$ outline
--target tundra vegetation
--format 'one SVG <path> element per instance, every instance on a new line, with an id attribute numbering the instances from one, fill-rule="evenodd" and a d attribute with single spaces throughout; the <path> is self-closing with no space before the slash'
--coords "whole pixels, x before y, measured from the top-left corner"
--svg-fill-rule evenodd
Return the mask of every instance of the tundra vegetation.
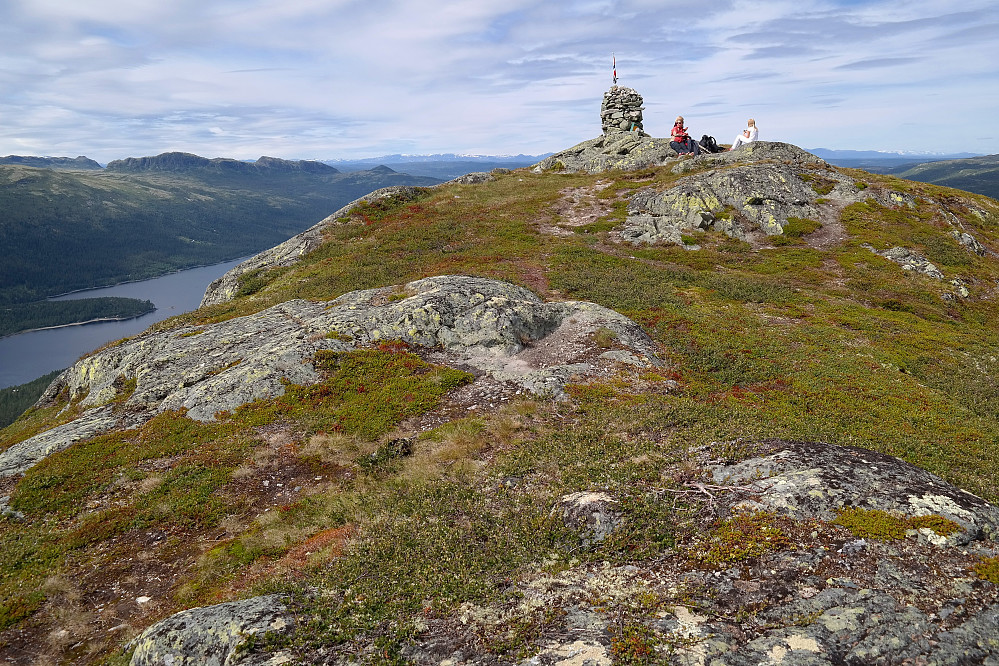
<path id="1" fill-rule="evenodd" d="M 274 592 L 288 596 L 300 620 L 293 635 L 255 637 L 245 649 L 282 647 L 306 660 L 347 656 L 371 663 L 402 663 L 407 646 L 431 627 L 490 604 L 512 604 L 523 594 L 517 583 L 542 575 L 556 577 L 574 568 L 680 561 L 695 571 L 742 567 L 771 553 L 856 540 L 906 540 L 908 530 L 954 531 L 946 520 L 852 511 L 804 526 L 766 511 L 715 515 L 709 495 L 690 490 L 699 473 L 695 453 L 706 448 L 735 461 L 754 454 L 752 442 L 775 438 L 857 446 L 900 457 L 992 502 L 999 500 L 999 262 L 999 204 L 987 197 L 855 171 L 868 192 L 885 187 L 914 196 L 913 208 L 861 201 L 822 221 L 794 218 L 781 236 L 751 242 L 697 230 L 696 244 L 632 246 L 615 240 L 629 194 L 641 188 L 668 189 L 679 177 L 666 167 L 594 175 L 516 170 L 480 184 L 454 184 L 423 190 L 416 199 L 362 206 L 350 222 L 329 226 L 324 245 L 290 266 L 248 274 L 238 298 L 156 324 L 160 331 L 224 321 L 292 299 L 329 300 L 351 290 L 396 285 L 427 276 L 465 274 L 510 281 L 551 300 L 586 300 L 610 307 L 637 321 L 661 348 L 666 365 L 572 385 L 564 402 L 525 395 L 454 414 L 448 396 L 474 379 L 469 373 L 428 363 L 404 343 L 316 357 L 323 381 L 309 386 L 288 385 L 281 398 L 255 402 L 203 424 L 171 411 L 135 428 L 83 440 L 0 485 L 10 505 L 0 528 L 0 654 L 33 651 L 64 663 L 128 663 L 127 642 L 152 622 L 185 608 Z M 704 591 L 690 587 L 670 594 L 636 590 L 588 600 L 611 618 L 610 658 L 618 664 L 657 664 L 685 646 L 682 634 L 665 635 L 648 620 L 665 609 L 696 604 Z M 482 650 L 506 662 L 532 656 L 565 613 L 552 604 L 462 624 Z M 551 510 L 568 493 L 599 490 L 613 495 L 624 521 L 605 540 L 587 544 Z M 40 405 L 0 432 L 0 450 L 72 417 L 80 396 L 65 396 L 55 404 Z M 862 247 L 866 243 L 881 248 L 902 244 L 923 254 L 946 274 L 946 282 L 907 271 Z M 958 245 L 931 201 L 940 203 L 990 251 L 982 257 Z M 996 558 L 969 558 L 965 574 L 992 590 L 999 580 Z M 564 201 L 571 192 L 589 192 L 601 215 L 581 225 Z M 732 619 L 751 627 L 759 609 L 747 604 L 733 612 Z M 970 296 L 944 298 L 954 277 L 969 285 Z M 843 230 L 835 242 L 814 240 L 833 222 Z M 593 341 L 602 349 L 616 345 L 612 332 L 600 330 Z M 831 186 L 819 173 L 811 182 L 818 194 Z"/>

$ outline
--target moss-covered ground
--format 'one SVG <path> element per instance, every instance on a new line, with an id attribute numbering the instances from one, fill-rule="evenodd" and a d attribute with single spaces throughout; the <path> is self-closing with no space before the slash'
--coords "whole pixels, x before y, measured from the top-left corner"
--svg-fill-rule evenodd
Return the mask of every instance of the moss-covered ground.
<path id="1" fill-rule="evenodd" d="M 76 608 L 81 626 L 98 627 L 75 645 L 39 641 L 44 649 L 85 662 L 122 661 L 117 647 L 140 627 L 183 607 L 271 590 L 288 591 L 311 616 L 295 638 L 295 649 L 360 650 L 359 644 L 380 646 L 367 661 L 394 661 L 419 624 L 454 612 L 462 603 L 501 598 L 524 572 L 565 567 L 570 559 L 623 563 L 655 559 L 700 543 L 702 567 L 757 556 L 789 539 L 774 516 L 757 513 L 704 526 L 696 501 L 678 493 L 665 503 L 663 491 L 682 487 L 691 450 L 712 443 L 778 437 L 859 446 L 901 457 L 993 502 L 999 499 L 999 359 L 998 263 L 967 251 L 955 241 L 939 212 L 942 205 L 987 247 L 999 250 L 999 203 L 983 197 L 864 173 L 867 189 L 887 186 L 916 196 L 915 208 L 890 208 L 868 201 L 844 209 L 845 241 L 822 249 L 808 244 L 818 222 L 797 219 L 787 243 L 761 248 L 714 233 L 698 235 L 700 250 L 616 244 L 612 230 L 623 215 L 623 198 L 639 187 L 666 188 L 677 178 L 664 169 L 590 176 L 512 172 L 485 184 L 438 187 L 411 198 L 364 207 L 349 222 L 329 228 L 325 245 L 292 267 L 246 276 L 240 298 L 159 324 L 163 328 L 209 323 L 254 312 L 291 298 L 331 299 L 351 290 L 399 284 L 426 276 L 457 273 L 509 280 L 550 299 L 590 299 L 637 320 L 661 347 L 668 367 L 659 373 L 572 387 L 567 404 L 528 399 L 418 433 L 406 430 L 405 420 L 433 410 L 471 376 L 430 365 L 398 345 L 316 358 L 326 380 L 312 387 L 288 386 L 284 397 L 246 406 L 212 424 L 195 423 L 180 413 L 164 413 L 140 428 L 93 438 L 45 460 L 3 491 L 25 519 L 0 521 L 0 650 L 16 641 L 14 631 L 44 633 L 66 621 L 57 606 Z M 578 536 L 552 517 L 551 506 L 566 492 L 607 489 L 621 502 L 627 525 L 595 548 L 581 548 Z M 555 235 L 541 231 L 565 222 L 554 210 L 563 189 L 593 187 L 611 210 L 604 220 Z M 101 567 L 124 580 L 152 572 L 165 578 L 155 603 L 138 611 L 113 611 L 113 590 L 89 574 Z M 945 273 L 945 282 L 909 273 L 862 247 L 863 242 L 880 250 L 900 244 L 921 251 Z M 496 654 L 516 655 L 556 619 L 541 613 L 484 642 Z M 71 417 L 64 403 L 32 412 L 0 432 L 0 449 Z M 639 623 L 619 626 L 611 650 L 618 663 L 645 663 L 655 640 Z M 852 529 L 899 527 L 871 516 L 850 516 Z M 945 299 L 954 277 L 969 285 L 970 297 Z M 129 619 L 110 634 L 101 621 L 116 612 Z M 397 456 L 387 442 L 406 437 L 412 453 Z M 981 563 L 981 579 L 995 585 L 994 561 Z M 143 584 L 122 584 L 118 596 L 144 594 Z"/>

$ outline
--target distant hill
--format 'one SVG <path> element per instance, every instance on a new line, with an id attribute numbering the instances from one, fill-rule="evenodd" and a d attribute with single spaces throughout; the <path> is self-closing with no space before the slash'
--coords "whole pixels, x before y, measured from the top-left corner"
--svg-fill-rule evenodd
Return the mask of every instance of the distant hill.
<path id="1" fill-rule="evenodd" d="M 514 169 L 529 166 L 537 163 L 549 155 L 481 156 L 473 156 L 449 154 L 419 155 L 407 155 L 395 154 L 357 160 L 324 160 L 325 164 L 333 165 L 344 171 L 368 169 L 374 165 L 385 166 L 396 171 L 418 176 L 425 176 L 449 180 L 468 173 L 490 171 L 496 168 L 505 168 Z"/>
<path id="2" fill-rule="evenodd" d="M 293 162 L 264 156 L 255 162 L 206 158 L 183 153 L 167 153 L 156 156 L 112 161 L 105 170 L 71 171 L 20 165 L 0 165 L 0 245 L 5 251 L 0 267 L 0 305 L 29 302 L 69 291 L 152 277 L 186 267 L 211 264 L 254 253 L 288 239 L 353 200 L 382 187 L 397 185 L 427 186 L 441 180 L 398 173 L 390 169 L 344 173 L 319 162 Z"/>
<path id="3" fill-rule="evenodd" d="M 98 162 L 84 156 L 79 156 L 75 158 L 63 157 L 44 157 L 10 155 L 0 158 L 0 165 L 17 165 L 62 170 L 99 170 L 103 168 Z"/>
<path id="4" fill-rule="evenodd" d="M 223 174 L 238 174 L 268 176 L 283 173 L 308 173 L 326 175 L 339 173 L 338 169 L 317 161 L 292 161 L 263 156 L 254 162 L 248 162 L 226 158 L 209 159 L 192 154 L 179 152 L 167 152 L 154 157 L 128 158 L 110 162 L 106 167 L 108 171 L 123 173 L 163 172 L 184 173 L 201 172 Z"/>
<path id="5" fill-rule="evenodd" d="M 808 151 L 837 166 L 862 169 L 875 173 L 896 173 L 899 168 L 905 169 L 915 165 L 932 161 L 969 158 L 980 156 L 973 153 L 938 154 L 903 152 L 873 151 L 867 150 L 837 150 L 817 148 Z"/>
<path id="6" fill-rule="evenodd" d="M 999 155 L 984 156 L 962 159 L 929 162 L 897 168 L 889 172 L 905 179 L 951 187 L 996 198 L 999 198 Z"/>

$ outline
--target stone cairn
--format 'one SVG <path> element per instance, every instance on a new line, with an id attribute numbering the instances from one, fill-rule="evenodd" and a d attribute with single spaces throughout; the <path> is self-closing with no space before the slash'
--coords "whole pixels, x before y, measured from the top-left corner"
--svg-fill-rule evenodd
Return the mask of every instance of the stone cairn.
<path id="1" fill-rule="evenodd" d="M 642 122 L 643 98 L 632 88 L 613 86 L 604 94 L 601 110 L 602 129 L 604 134 L 634 131 L 644 135 Z"/>

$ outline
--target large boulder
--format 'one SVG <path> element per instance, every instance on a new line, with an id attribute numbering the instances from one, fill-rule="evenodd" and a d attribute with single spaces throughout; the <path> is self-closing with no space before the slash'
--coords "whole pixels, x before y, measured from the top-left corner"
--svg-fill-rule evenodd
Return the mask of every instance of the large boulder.
<path id="1" fill-rule="evenodd" d="M 52 452 L 66 448 L 77 440 L 119 427 L 134 427 L 162 411 L 184 409 L 190 418 L 208 422 L 251 401 L 283 395 L 286 382 L 311 385 L 320 379 L 312 361 L 318 350 L 348 351 L 387 340 L 400 340 L 433 354 L 433 361 L 475 370 L 502 382 L 512 382 L 537 395 L 560 397 L 569 380 L 607 372 L 623 363 L 637 366 L 660 365 L 655 345 L 637 324 L 615 311 L 587 302 L 545 302 L 524 288 L 500 281 L 464 276 L 438 276 L 398 286 L 351 292 L 329 302 L 289 301 L 254 314 L 204 326 L 144 334 L 86 357 L 60 375 L 43 394 L 40 403 L 52 401 L 65 391 L 87 410 L 73 422 L 31 438 L 0 454 L 0 476 L 19 474 Z M 593 342 L 597 331 L 614 342 L 603 347 Z"/>
<path id="2" fill-rule="evenodd" d="M 186 610 L 169 617 L 149 627 L 131 643 L 135 649 L 129 666 L 265 666 L 290 663 L 291 658 L 284 654 L 256 655 L 245 648 L 253 639 L 269 632 L 281 634 L 290 632 L 294 627 L 294 619 L 280 595 L 269 595 Z"/>
<path id="3" fill-rule="evenodd" d="M 974 540 L 985 539 L 999 542 L 999 508 L 966 491 L 959 489 L 927 471 L 892 456 L 865 449 L 814 442 L 771 440 L 763 443 L 766 454 L 735 463 L 712 466 L 710 472 L 715 483 L 739 486 L 754 497 L 741 503 L 738 507 L 776 511 L 801 520 L 815 519 L 834 520 L 843 509 L 865 509 L 906 516 L 938 515 L 961 526 L 962 530 L 945 538 L 931 540 L 940 544 L 964 545 Z"/>
<path id="4" fill-rule="evenodd" d="M 678 155 L 669 146 L 670 138 L 656 138 L 637 132 L 615 132 L 582 142 L 570 148 L 550 156 L 533 166 L 533 172 L 540 173 L 548 171 L 598 173 L 614 169 L 632 170 L 662 165 Z"/>
<path id="5" fill-rule="evenodd" d="M 739 150 L 683 162 L 684 170 L 695 167 L 714 167 L 709 170 L 684 177 L 667 190 L 660 192 L 650 188 L 637 192 L 630 200 L 626 222 L 620 230 L 621 239 L 634 244 L 660 242 L 682 245 L 681 234 L 692 229 L 713 229 L 743 240 L 751 234 L 780 235 L 791 218 L 819 219 L 821 202 L 834 199 L 841 203 L 860 201 L 865 196 L 852 179 L 834 170 L 813 155 L 791 145 L 772 142 L 755 142 Z"/>

